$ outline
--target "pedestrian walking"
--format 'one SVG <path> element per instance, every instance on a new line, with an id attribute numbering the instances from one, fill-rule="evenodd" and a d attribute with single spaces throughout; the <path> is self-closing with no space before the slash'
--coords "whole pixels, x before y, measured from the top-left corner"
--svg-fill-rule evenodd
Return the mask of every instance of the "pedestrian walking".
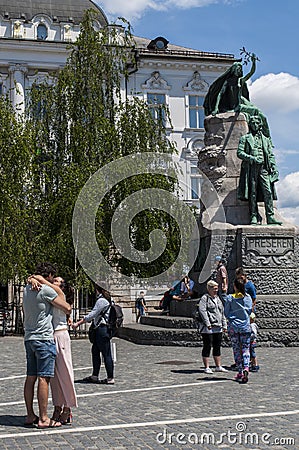
<path id="1" fill-rule="evenodd" d="M 71 326 L 75 329 L 83 323 L 94 321 L 92 322 L 95 327 L 95 340 L 92 345 L 92 362 L 93 368 L 92 375 L 83 379 L 84 382 L 89 383 L 114 384 L 114 365 L 111 350 L 111 343 L 112 333 L 108 326 L 110 308 L 111 306 L 111 296 L 108 290 L 102 288 L 99 284 L 95 283 L 95 287 L 97 298 L 95 306 L 90 313 L 80 320 Z M 107 378 L 99 380 L 99 376 L 101 364 L 101 356 L 102 354 L 107 375 Z"/>
<path id="2" fill-rule="evenodd" d="M 136 300 L 135 302 L 136 316 L 136 322 L 138 323 L 139 320 L 141 316 L 145 316 L 146 314 L 147 308 L 146 306 L 145 295 L 144 291 L 140 291 L 139 296 Z"/>

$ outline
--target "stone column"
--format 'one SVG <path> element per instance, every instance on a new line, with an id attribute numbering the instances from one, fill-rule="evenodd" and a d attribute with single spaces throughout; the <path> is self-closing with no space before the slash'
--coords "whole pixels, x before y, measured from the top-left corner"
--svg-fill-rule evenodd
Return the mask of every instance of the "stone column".
<path id="1" fill-rule="evenodd" d="M 10 65 L 9 69 L 11 84 L 11 98 L 12 104 L 16 111 L 20 114 L 24 113 L 25 107 L 25 78 L 27 71 L 27 66 L 19 64 Z"/>

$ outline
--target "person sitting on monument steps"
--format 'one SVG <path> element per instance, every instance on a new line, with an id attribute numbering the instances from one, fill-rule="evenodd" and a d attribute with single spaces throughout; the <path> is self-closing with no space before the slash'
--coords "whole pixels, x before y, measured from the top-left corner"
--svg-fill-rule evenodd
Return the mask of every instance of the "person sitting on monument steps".
<path id="1" fill-rule="evenodd" d="M 265 136 L 262 132 L 262 119 L 258 116 L 252 116 L 249 120 L 249 127 L 250 131 L 248 134 L 241 136 L 237 151 L 237 155 L 242 161 L 238 192 L 238 199 L 249 202 L 250 225 L 254 225 L 261 224 L 262 218 L 258 211 L 258 202 L 264 201 L 267 224 L 272 225 L 281 225 L 281 223 L 274 218 L 274 213 L 273 200 L 277 200 L 274 184 L 278 179 L 278 171 L 276 166 L 275 157 L 272 151 L 272 144 L 271 139 Z"/>
<path id="2" fill-rule="evenodd" d="M 181 300 L 190 299 L 191 299 L 194 294 L 194 286 L 195 284 L 193 280 L 188 277 L 190 276 L 186 275 L 181 282 L 181 296 L 180 294 Z"/>
<path id="3" fill-rule="evenodd" d="M 181 280 L 175 280 L 172 284 L 171 288 L 167 291 L 164 294 L 161 302 L 162 314 L 166 315 L 169 314 L 170 310 L 170 304 L 172 300 L 176 300 L 179 298 L 181 291 Z"/>

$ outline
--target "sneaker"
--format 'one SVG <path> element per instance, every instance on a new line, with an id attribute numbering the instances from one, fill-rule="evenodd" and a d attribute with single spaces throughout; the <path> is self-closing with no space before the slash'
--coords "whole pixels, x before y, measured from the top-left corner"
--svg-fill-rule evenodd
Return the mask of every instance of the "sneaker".
<path id="1" fill-rule="evenodd" d="M 237 381 L 241 381 L 243 375 L 241 374 L 243 373 L 237 373 L 239 374 L 235 375 L 234 379 Z"/>
<path id="2" fill-rule="evenodd" d="M 252 366 L 250 370 L 252 372 L 258 372 L 259 370 L 259 365 L 255 366 Z"/>
<path id="3" fill-rule="evenodd" d="M 212 374 L 213 372 L 213 370 L 209 367 L 208 367 L 204 369 L 204 373 L 208 374 Z"/>
<path id="4" fill-rule="evenodd" d="M 242 383 L 244 384 L 248 382 L 248 377 L 249 371 L 247 368 L 243 370 L 243 374 L 241 380 Z"/>
<path id="5" fill-rule="evenodd" d="M 215 368 L 215 372 L 228 372 L 228 370 L 221 366 L 219 366 Z"/>
<path id="6" fill-rule="evenodd" d="M 114 385 L 115 383 L 114 378 L 112 378 L 106 379 L 108 378 L 100 380 L 100 384 L 107 384 Z"/>

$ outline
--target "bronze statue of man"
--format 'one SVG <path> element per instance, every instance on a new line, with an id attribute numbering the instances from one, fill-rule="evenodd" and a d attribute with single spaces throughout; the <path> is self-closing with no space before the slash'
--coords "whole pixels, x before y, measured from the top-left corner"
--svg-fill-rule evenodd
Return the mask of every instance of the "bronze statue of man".
<path id="1" fill-rule="evenodd" d="M 272 148 L 272 143 L 271 138 L 263 134 L 263 121 L 259 115 L 249 117 L 249 133 L 245 135 L 241 136 L 237 151 L 237 155 L 242 161 L 238 192 L 238 199 L 249 202 L 250 224 L 254 225 L 260 224 L 262 219 L 258 211 L 258 202 L 264 202 L 266 215 L 267 224 L 272 225 L 281 225 L 282 223 L 276 220 L 274 216 L 273 200 L 277 200 L 274 184 L 278 179 L 278 172 Z"/>

